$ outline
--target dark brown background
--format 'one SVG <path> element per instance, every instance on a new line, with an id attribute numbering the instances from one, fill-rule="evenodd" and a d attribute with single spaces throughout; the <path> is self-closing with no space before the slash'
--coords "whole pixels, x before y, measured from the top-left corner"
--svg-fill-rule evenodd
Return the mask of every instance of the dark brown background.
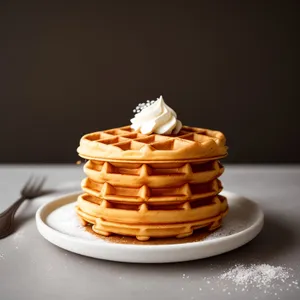
<path id="1" fill-rule="evenodd" d="M 297 109 L 299 97 L 298 76 L 296 72 L 297 48 L 296 14 L 298 9 L 297 1 L 270 2 L 266 4 L 250 1 L 234 5 L 229 1 L 113 1 L 85 2 L 80 5 L 46 4 L 23 1 L 19 3 L 1 1 L 0 8 L 1 35 L 0 66 L 0 93 L 1 109 L 0 132 L 1 139 L 0 162 L 75 162 L 77 158 L 76 149 L 80 136 L 84 133 L 127 124 L 132 116 L 132 109 L 140 102 L 163 95 L 167 103 L 178 112 L 179 117 L 185 124 L 221 130 L 227 135 L 230 151 L 227 162 L 300 162 L 297 146 L 299 142 L 299 113 Z"/>

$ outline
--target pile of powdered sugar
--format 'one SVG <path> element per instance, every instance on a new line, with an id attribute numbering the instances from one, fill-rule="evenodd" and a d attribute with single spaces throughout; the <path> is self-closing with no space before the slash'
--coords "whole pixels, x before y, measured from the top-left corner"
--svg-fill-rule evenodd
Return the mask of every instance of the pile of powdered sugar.
<path id="1" fill-rule="evenodd" d="M 237 285 L 241 285 L 247 288 L 248 285 L 256 286 L 255 287 L 260 289 L 263 288 L 269 288 L 275 281 L 279 281 L 284 282 L 290 277 L 289 270 L 281 266 L 272 266 L 268 264 L 252 264 L 248 266 L 243 265 L 239 264 L 220 275 L 219 279 L 226 280 L 230 280 Z"/>
<path id="2" fill-rule="evenodd" d="M 205 277 L 204 278 L 206 285 L 202 285 L 200 291 L 207 289 L 214 290 L 219 290 L 230 295 L 236 293 L 241 294 L 252 291 L 253 299 L 261 299 L 267 294 L 272 295 L 272 299 L 281 299 L 283 292 L 291 291 L 295 289 L 299 289 L 299 284 L 298 280 L 294 278 L 294 273 L 293 269 L 282 266 L 273 266 L 269 264 L 252 264 L 248 265 L 242 264 L 237 264 L 217 276 Z M 184 278 L 187 278 L 186 274 Z"/>

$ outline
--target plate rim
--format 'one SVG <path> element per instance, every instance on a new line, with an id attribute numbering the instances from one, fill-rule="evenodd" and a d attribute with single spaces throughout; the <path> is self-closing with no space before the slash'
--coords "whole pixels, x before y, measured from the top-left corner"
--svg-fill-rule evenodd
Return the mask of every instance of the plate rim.
<path id="1" fill-rule="evenodd" d="M 56 209 L 70 203 L 75 202 L 74 200 L 82 191 L 77 190 L 76 192 L 61 194 L 50 200 L 41 206 L 36 213 L 36 223 L 38 231 L 47 241 L 60 248 L 80 255 L 104 260 L 127 263 L 171 263 L 197 260 L 215 256 L 232 251 L 246 244 L 252 240 L 259 234 L 263 227 L 264 223 L 264 214 L 258 203 L 243 196 L 226 190 L 222 192 L 225 196 L 233 198 L 241 198 L 251 203 L 254 207 L 254 219 L 249 227 L 239 232 L 226 236 L 204 241 L 191 242 L 179 244 L 155 245 L 140 245 L 113 243 L 103 241 L 97 244 L 97 240 L 91 240 L 80 237 L 73 236 L 67 233 L 62 232 L 57 229 L 51 227 L 46 221 L 48 215 Z M 51 204 L 54 207 L 49 211 L 45 211 Z M 60 205 L 55 204 L 62 201 Z"/>

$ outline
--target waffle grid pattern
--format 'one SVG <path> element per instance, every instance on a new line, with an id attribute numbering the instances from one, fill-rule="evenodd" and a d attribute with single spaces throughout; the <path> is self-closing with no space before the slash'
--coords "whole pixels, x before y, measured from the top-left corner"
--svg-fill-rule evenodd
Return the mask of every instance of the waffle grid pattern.
<path id="1" fill-rule="evenodd" d="M 166 203 L 170 204 L 187 201 L 191 201 L 216 195 L 222 190 L 221 182 L 217 179 L 203 184 L 192 184 L 186 183 L 180 187 L 160 188 L 150 188 L 145 185 L 139 188 L 133 188 L 112 186 L 110 183 L 97 183 L 88 178 L 85 178 L 82 183 L 82 189 L 86 192 L 96 197 L 114 202 L 127 203 L 149 203 L 162 204 Z"/>
<path id="2" fill-rule="evenodd" d="M 217 196 L 208 197 L 203 201 L 197 201 L 192 204 L 187 202 L 181 204 L 160 206 L 154 206 L 144 203 L 137 205 L 121 205 L 117 203 L 105 200 L 106 199 L 101 200 L 88 194 L 83 194 L 78 199 L 78 203 L 81 210 L 86 211 L 92 211 L 92 215 L 96 217 L 100 215 L 102 220 L 107 220 L 119 223 L 134 224 L 141 224 L 145 223 L 150 224 L 172 224 L 182 222 L 189 222 L 202 220 L 212 218 L 221 213 L 219 212 L 225 213 L 227 209 L 227 202 L 225 197 Z"/>
<path id="3" fill-rule="evenodd" d="M 217 215 L 212 217 L 194 221 L 180 222 L 164 224 L 129 224 L 109 221 L 101 217 L 96 216 L 89 214 L 85 212 L 79 207 L 77 207 L 77 213 L 80 217 L 83 225 L 92 224 L 93 231 L 101 235 L 108 236 L 114 233 L 121 235 L 125 235 L 136 236 L 137 239 L 141 241 L 147 241 L 151 237 L 161 238 L 166 237 L 176 236 L 178 238 L 182 238 L 192 235 L 193 231 L 202 228 L 208 228 L 209 231 L 212 231 L 216 229 L 221 226 L 222 218 L 226 215 L 228 210 L 227 205 L 227 200 L 223 201 L 225 209 Z"/>
<path id="4" fill-rule="evenodd" d="M 185 163 L 175 162 L 161 164 L 157 163 L 146 164 L 142 163 L 130 163 L 97 161 L 91 160 L 85 164 L 84 170 L 88 177 L 82 180 L 82 188 L 85 193 L 78 198 L 77 214 L 82 218 L 83 222 L 94 224 L 92 228 L 96 232 L 103 235 L 109 235 L 113 233 L 128 235 L 135 235 L 140 240 L 146 240 L 151 237 L 170 236 L 184 237 L 190 235 L 196 228 L 207 227 L 210 231 L 220 226 L 222 218 L 227 212 L 227 199 L 219 195 L 222 189 L 222 185 L 218 178 L 224 171 L 223 166 L 217 161 L 209 161 L 204 163 L 194 162 Z"/>
<path id="5" fill-rule="evenodd" d="M 88 161 L 84 167 L 84 171 L 89 178 L 97 183 L 104 183 L 108 182 L 112 185 L 117 186 L 122 186 L 125 182 L 127 187 L 141 187 L 145 185 L 151 188 L 162 188 L 178 186 L 181 183 L 190 183 L 192 184 L 208 182 L 221 175 L 225 168 L 217 161 L 210 162 L 203 164 L 181 163 L 177 163 L 162 165 L 157 169 L 158 165 L 144 164 L 128 165 L 115 163 Z M 171 174 L 173 176 L 163 176 Z M 164 177 L 163 181 L 159 180 Z"/>
<path id="6" fill-rule="evenodd" d="M 86 134 L 81 138 L 78 152 L 80 156 L 88 160 L 84 167 L 84 171 L 87 176 L 82 182 L 81 186 L 84 193 L 78 197 L 77 206 L 77 213 L 84 224 L 92 224 L 93 231 L 106 236 L 113 234 L 135 236 L 140 240 L 146 240 L 150 238 L 175 236 L 179 238 L 191 235 L 195 229 L 205 227 L 209 230 L 214 230 L 221 225 L 222 218 L 226 215 L 228 207 L 226 198 L 218 194 L 222 191 L 222 185 L 218 178 L 225 170 L 218 160 L 227 154 L 226 140 L 222 132 L 199 128 L 183 126 L 178 135 L 161 135 L 157 134 L 145 135 L 135 131 L 129 126 Z"/>
<path id="7" fill-rule="evenodd" d="M 134 160 L 142 158 L 151 160 L 167 159 L 171 160 L 178 159 L 181 153 L 188 149 L 187 155 L 186 159 L 194 158 L 220 157 L 225 156 L 227 152 L 226 141 L 224 136 L 221 132 L 198 128 L 184 126 L 177 136 L 167 135 L 160 135 L 156 134 L 146 135 L 136 132 L 129 126 L 119 128 L 91 133 L 82 137 L 78 151 L 79 155 L 85 158 L 91 158 L 119 159 L 125 158 Z"/>

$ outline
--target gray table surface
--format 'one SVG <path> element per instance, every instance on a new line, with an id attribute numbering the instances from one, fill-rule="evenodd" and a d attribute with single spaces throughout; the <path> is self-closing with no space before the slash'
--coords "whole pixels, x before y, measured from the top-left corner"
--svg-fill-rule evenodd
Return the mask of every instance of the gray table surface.
<path id="1" fill-rule="evenodd" d="M 282 283 L 281 290 L 267 290 L 250 287 L 244 291 L 232 282 L 222 282 L 217 276 L 236 264 L 265 263 L 277 266 L 285 266 L 293 269 L 294 280 L 300 279 L 300 166 L 228 165 L 222 179 L 225 189 L 238 193 L 260 203 L 265 215 L 265 225 L 259 236 L 245 246 L 225 254 L 202 260 L 173 264 L 150 265 L 119 263 L 93 259 L 71 253 L 52 245 L 39 234 L 35 226 L 34 213 L 44 200 L 37 200 L 23 205 L 17 215 L 17 231 L 12 235 L 0 241 L 0 299 L 6 300 L 31 299 L 74 299 L 173 299 L 300 299 L 300 290 L 293 284 L 289 289 L 287 283 Z M 60 192 L 79 190 L 80 179 L 84 177 L 82 166 L 60 165 L 1 165 L 0 170 L 0 183 L 1 191 L 0 212 L 18 197 L 19 190 L 31 173 L 48 176 L 47 187 Z"/>

